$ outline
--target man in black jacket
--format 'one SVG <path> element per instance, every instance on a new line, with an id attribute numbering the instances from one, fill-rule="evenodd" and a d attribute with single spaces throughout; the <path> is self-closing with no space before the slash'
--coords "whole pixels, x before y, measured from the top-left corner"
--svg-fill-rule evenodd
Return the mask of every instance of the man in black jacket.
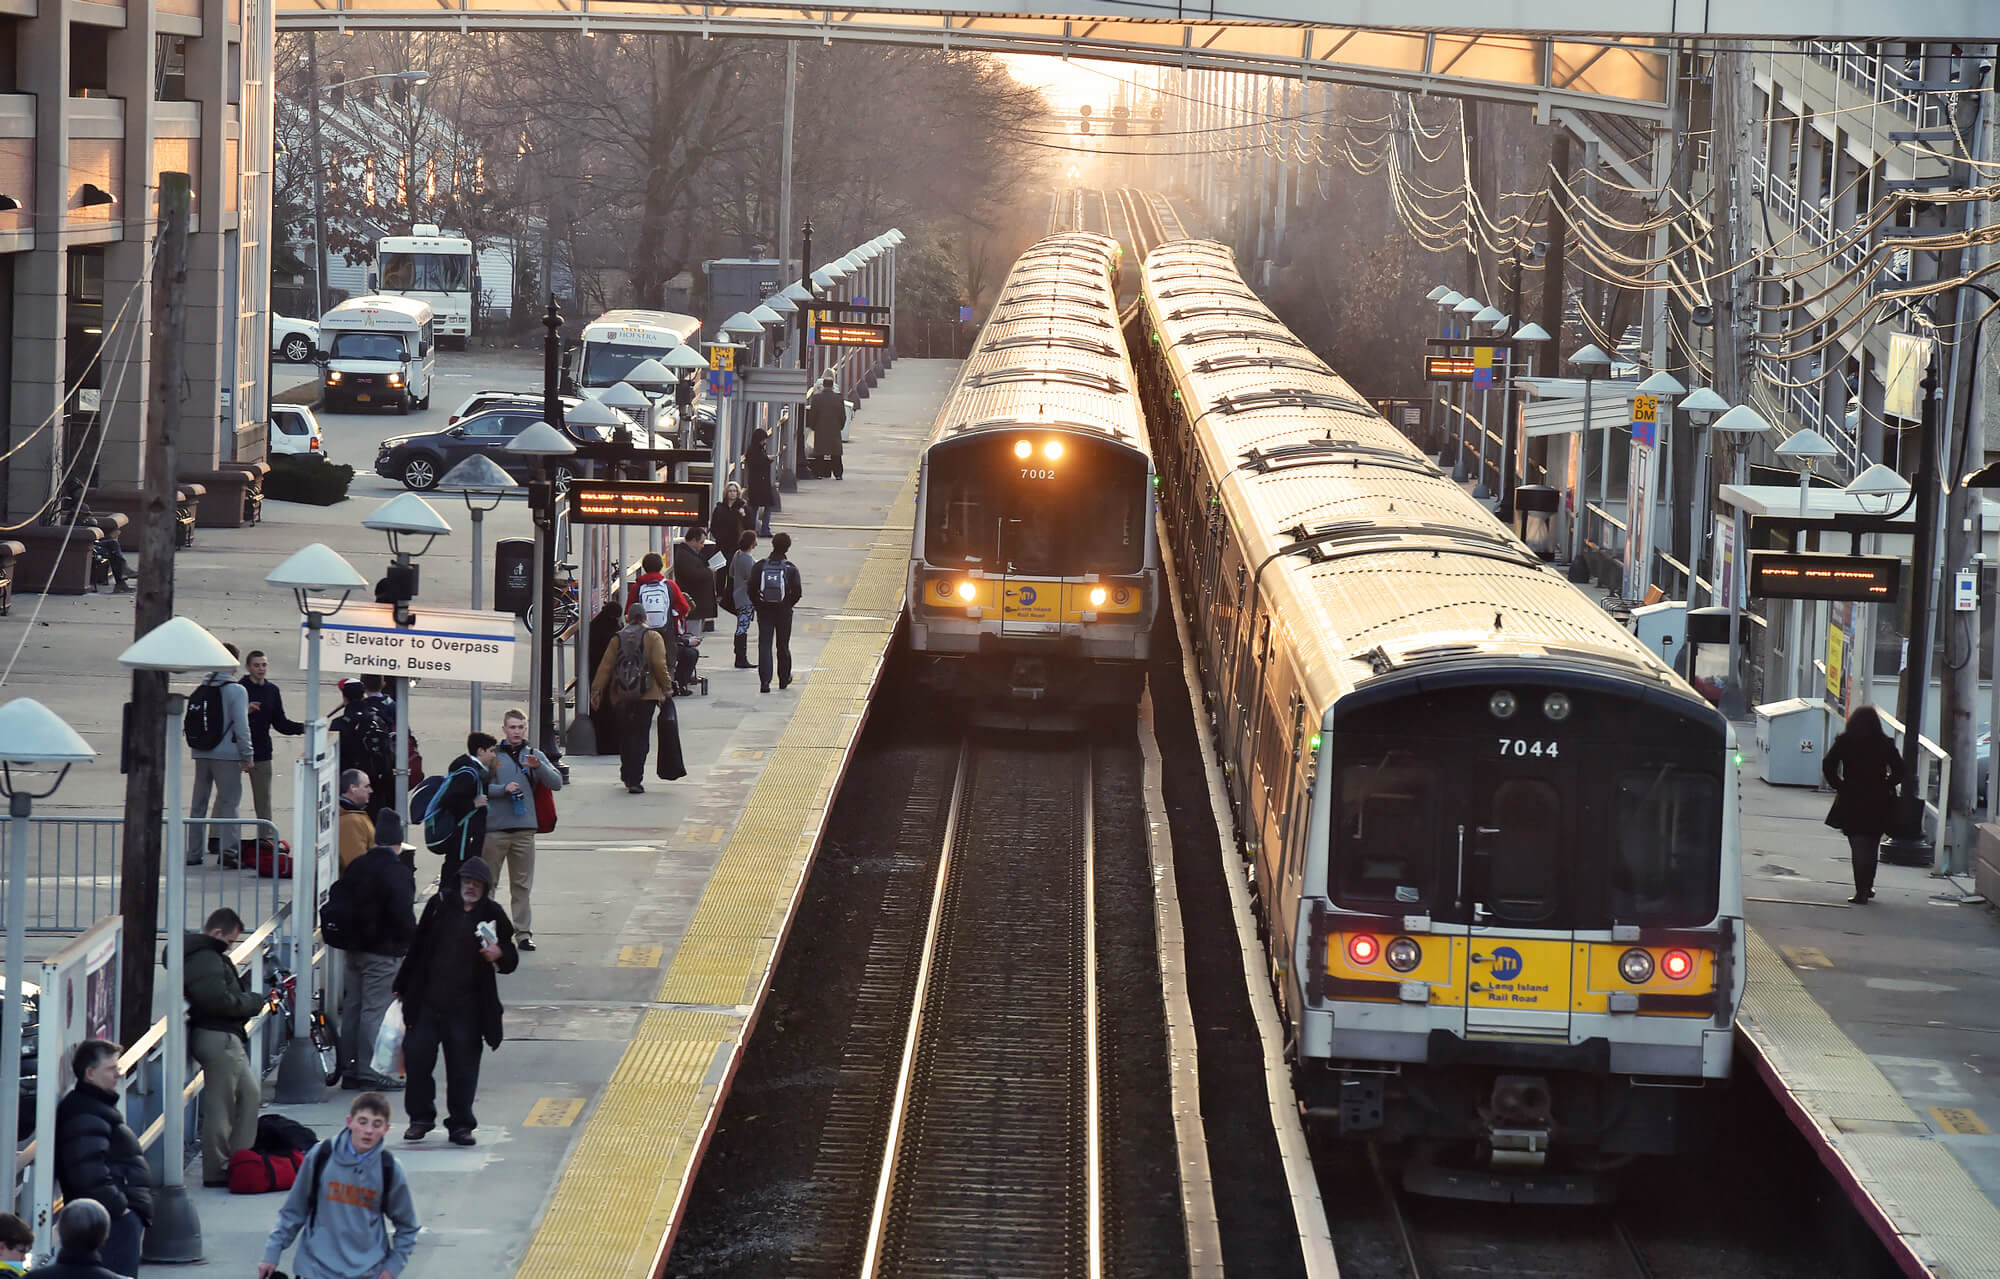
<path id="1" fill-rule="evenodd" d="M 111 1221 L 103 1205 L 91 1199 L 77 1199 L 68 1201 L 54 1222 L 59 1246 L 54 1262 L 27 1272 L 37 1279 L 120 1279 L 117 1273 L 105 1266 L 101 1255 L 111 1232 Z"/>
<path id="2" fill-rule="evenodd" d="M 153 1217 L 152 1176 L 137 1135 L 125 1121 L 118 1091 L 120 1046 L 102 1039 L 85 1040 L 72 1054 L 71 1065 L 78 1083 L 57 1105 L 55 1146 L 55 1175 L 65 1201 L 95 1200 L 108 1216 L 108 1239 L 99 1244 L 104 1267 L 122 1276 L 137 1276 L 144 1231 Z"/>
<path id="3" fill-rule="evenodd" d="M 248 712 L 253 751 L 253 765 L 250 777 L 254 809 L 259 820 L 271 821 L 273 812 L 271 790 L 274 750 L 271 735 L 273 731 L 295 736 L 304 734 L 304 726 L 286 715 L 280 690 L 266 678 L 269 665 L 267 656 L 262 651 L 251 651 L 245 659 L 247 673 L 240 680 L 248 695 Z"/>
<path id="4" fill-rule="evenodd" d="M 842 433 L 846 423 L 847 404 L 835 387 L 834 375 L 828 373 L 823 378 L 820 388 L 811 395 L 807 404 L 807 423 L 812 433 L 813 452 L 816 459 L 824 459 L 829 473 L 838 480 L 844 478 L 842 455 L 843 448 Z"/>
<path id="5" fill-rule="evenodd" d="M 228 954 L 244 933 L 243 921 L 235 911 L 224 906 L 209 914 L 202 932 L 187 934 L 184 956 L 184 992 L 188 1004 L 190 1050 L 206 1075 L 201 1101 L 203 1184 L 210 1187 L 228 1185 L 228 1160 L 234 1151 L 251 1147 L 256 1138 L 261 1086 L 248 1058 L 245 1023 L 265 1007 L 265 998 L 249 990 Z"/>
<path id="6" fill-rule="evenodd" d="M 439 894 L 453 897 L 463 862 L 483 855 L 489 787 L 497 762 L 497 738 L 476 730 L 468 735 L 466 753 L 452 760 L 436 801 L 454 833 L 439 876 Z M 420 820 L 423 815 L 413 814 L 413 820 Z"/>
<path id="7" fill-rule="evenodd" d="M 435 1060 L 442 1048 L 446 1070 L 447 1130 L 452 1144 L 472 1146 L 477 1122 L 473 1111 L 483 1043 L 497 1050 L 502 1041 L 503 1014 L 495 973 L 513 973 L 519 964 L 513 925 L 500 905 L 490 899 L 494 875 L 483 859 L 475 857 L 462 864 L 453 893 L 441 892 L 427 903 L 395 983 L 395 994 L 402 1000 L 406 1022 L 405 1057 L 407 1077 L 406 1107 L 411 1120 L 404 1139 L 421 1140 L 436 1126 Z"/>
<path id="8" fill-rule="evenodd" d="M 339 1041 L 345 1062 L 343 1086 L 349 1090 L 392 1091 L 405 1086 L 398 1079 L 375 1073 L 370 1064 L 382 1022 L 392 998 L 396 976 L 416 930 L 414 875 L 400 857 L 405 829 L 395 809 L 385 809 L 376 820 L 373 846 L 342 871 L 338 880 L 342 908 L 354 930 L 354 943 L 344 951 L 346 981 L 343 989 Z"/>
<path id="9" fill-rule="evenodd" d="M 792 659 L 789 645 L 794 609 L 802 597 L 802 581 L 798 568 L 787 559 L 792 542 L 789 533 L 778 533 L 771 539 L 771 555 L 753 565 L 750 582 L 758 625 L 760 692 L 769 693 L 773 669 L 774 647 L 777 673 L 781 690 L 789 686 L 792 674 Z"/>

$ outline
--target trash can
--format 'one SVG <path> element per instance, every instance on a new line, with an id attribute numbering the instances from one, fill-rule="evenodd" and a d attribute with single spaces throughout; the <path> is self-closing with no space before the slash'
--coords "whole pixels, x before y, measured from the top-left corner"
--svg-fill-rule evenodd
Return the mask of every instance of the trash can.
<path id="1" fill-rule="evenodd" d="M 1681 660 L 1686 647 L 1688 604 L 1684 601 L 1666 601 L 1636 608 L 1631 613 L 1631 627 L 1636 638 L 1678 671 L 1685 673 Z"/>
<path id="2" fill-rule="evenodd" d="M 1762 704 L 1755 708 L 1755 738 L 1762 760 L 1762 779 L 1769 784 L 1818 787 L 1822 782 L 1821 762 L 1826 743 L 1827 713 L 1824 703 L 1807 697 Z"/>

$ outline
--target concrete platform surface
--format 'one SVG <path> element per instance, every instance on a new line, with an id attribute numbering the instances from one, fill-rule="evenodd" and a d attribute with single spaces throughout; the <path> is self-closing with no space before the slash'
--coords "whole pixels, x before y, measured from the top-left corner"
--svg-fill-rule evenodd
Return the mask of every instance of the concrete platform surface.
<path id="1" fill-rule="evenodd" d="M 1970 880 L 1935 877 L 1926 869 L 1881 866 L 1873 903 L 1849 905 L 1853 889 L 1845 838 L 1824 824 L 1832 793 L 1763 783 L 1754 752 L 1743 767 L 1744 886 L 1753 934 L 1745 1029 L 1790 1089 L 1795 1118 L 1813 1125 L 1854 1182 L 1879 1202 L 1886 1220 L 1932 1274 L 2000 1277 L 2000 1005 L 2000 921 L 1989 904 L 1969 902 Z"/>

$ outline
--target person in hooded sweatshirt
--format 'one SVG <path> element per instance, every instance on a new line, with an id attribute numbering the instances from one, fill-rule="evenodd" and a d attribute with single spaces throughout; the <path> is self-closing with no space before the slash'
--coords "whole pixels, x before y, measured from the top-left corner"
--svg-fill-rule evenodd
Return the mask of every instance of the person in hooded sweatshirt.
<path id="1" fill-rule="evenodd" d="M 297 1239 L 293 1269 L 298 1279 L 396 1279 L 409 1263 L 420 1229 L 408 1178 L 385 1147 L 392 1116 L 390 1104 L 380 1093 L 364 1092 L 353 1101 L 344 1128 L 332 1138 L 316 1144 L 307 1153 L 267 1242 L 258 1269 L 259 1279 L 273 1275 L 285 1250 Z"/>
<path id="2" fill-rule="evenodd" d="M 404 1135 L 408 1141 L 422 1140 L 437 1126 L 435 1065 L 441 1049 L 445 1063 L 448 1136 L 453 1145 L 474 1146 L 477 1123 L 474 1108 L 483 1044 L 497 1050 L 503 1039 L 503 1015 L 496 975 L 515 972 L 519 962 L 511 920 L 490 894 L 495 877 L 485 860 L 475 857 L 462 864 L 453 891 L 441 892 L 427 903 L 393 989 L 405 1009 L 406 1104 L 411 1122 Z"/>

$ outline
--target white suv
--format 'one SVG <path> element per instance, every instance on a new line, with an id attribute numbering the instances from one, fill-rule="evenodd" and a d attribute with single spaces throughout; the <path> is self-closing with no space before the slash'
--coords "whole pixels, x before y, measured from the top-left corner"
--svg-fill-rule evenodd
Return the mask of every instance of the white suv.
<path id="1" fill-rule="evenodd" d="M 286 317 L 272 312 L 271 355 L 272 360 L 294 363 L 312 363 L 316 358 L 319 333 L 318 325 L 314 322 Z"/>
<path id="2" fill-rule="evenodd" d="M 329 460 L 320 426 L 310 409 L 300 405 L 275 403 L 270 406 L 270 428 L 268 436 L 268 450 L 271 455 L 287 454 Z"/>

